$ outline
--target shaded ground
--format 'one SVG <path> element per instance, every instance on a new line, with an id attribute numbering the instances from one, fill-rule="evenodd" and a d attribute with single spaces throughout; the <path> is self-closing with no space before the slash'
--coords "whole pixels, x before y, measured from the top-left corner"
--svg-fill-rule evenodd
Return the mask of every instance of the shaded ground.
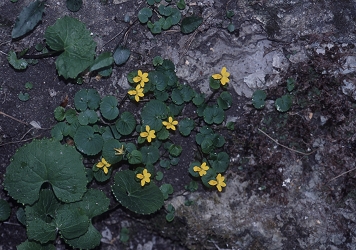
<path id="1" fill-rule="evenodd" d="M 176 65 L 178 76 L 193 86 L 204 89 L 204 83 L 213 70 L 225 64 L 232 74 L 231 90 L 234 97 L 234 107 L 228 111 L 228 118 L 236 121 L 235 131 L 223 131 L 228 141 L 227 147 L 231 160 L 226 190 L 221 194 L 201 191 L 190 194 L 183 187 L 191 181 L 186 169 L 187 162 L 181 162 L 178 168 L 166 172 L 177 193 L 173 199 L 176 203 L 177 216 L 172 224 L 165 223 L 163 211 L 154 216 L 147 217 L 137 216 L 121 208 L 96 220 L 95 226 L 109 238 L 99 249 L 141 249 L 145 243 L 148 249 L 355 249 L 355 218 L 355 131 L 355 36 L 356 4 L 353 0 L 336 3 L 332 1 L 284 1 L 284 3 L 260 1 L 211 1 L 189 2 L 191 11 L 207 18 L 197 34 L 185 36 L 173 31 L 154 36 L 143 26 L 136 24 L 131 27 L 126 36 L 121 35 L 109 42 L 119 32 L 126 31 L 130 24 L 123 21 L 128 14 L 133 22 L 138 11 L 144 4 L 138 1 L 102 2 L 84 3 L 83 9 L 76 13 L 70 13 L 62 2 L 48 1 L 42 23 L 30 35 L 19 41 L 11 41 L 11 27 L 18 12 L 31 1 L 15 3 L 0 2 L 0 50 L 5 53 L 0 55 L 0 111 L 19 120 L 0 115 L 0 180 L 16 149 L 31 139 L 51 136 L 49 130 L 55 123 L 52 111 L 68 97 L 68 105 L 73 105 L 73 95 L 81 88 L 95 88 L 103 95 L 111 94 L 122 98 L 126 93 L 125 75 L 135 68 L 150 69 L 152 58 L 157 55 L 171 59 Z M 129 61 L 122 67 L 116 67 L 110 78 L 97 80 L 93 78 L 81 85 L 65 81 L 56 75 L 53 57 L 45 59 L 23 72 L 17 72 L 8 65 L 6 55 L 10 49 L 19 50 L 43 42 L 44 29 L 64 14 L 77 17 L 91 30 L 100 50 L 113 50 L 117 44 L 124 42 L 133 52 Z M 14 210 L 11 219 L 0 226 L 0 240 L 1 249 L 13 249 L 26 239 L 25 229 L 17 223 Z M 277 112 L 273 102 L 287 91 L 286 80 L 291 77 L 297 81 L 293 93 L 293 107 L 286 113 Z M 257 87 L 267 91 L 266 107 L 261 110 L 254 109 L 250 96 Z M 237 29 L 232 34 L 226 31 L 225 9 L 232 9 L 236 13 L 232 20 Z M 119 236 L 123 228 L 130 228 L 130 239 L 126 245 L 120 243 Z M 17 97 L 20 91 L 27 91 L 32 98 L 23 103 Z M 32 129 L 30 121 L 37 121 L 43 129 Z M 24 83 L 31 81 L 34 86 L 32 90 L 25 90 Z M 188 198 L 196 203 L 189 207 L 182 205 Z M 58 242 L 58 249 L 65 249 L 65 244 Z M 0 197 L 9 199 L 1 188 Z M 185 145 L 185 154 L 189 153 L 189 145 Z"/>

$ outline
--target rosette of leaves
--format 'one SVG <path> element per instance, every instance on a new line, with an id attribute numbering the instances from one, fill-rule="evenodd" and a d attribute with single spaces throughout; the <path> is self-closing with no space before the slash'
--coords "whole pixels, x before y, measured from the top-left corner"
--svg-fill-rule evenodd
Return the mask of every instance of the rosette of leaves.
<path id="1" fill-rule="evenodd" d="M 86 29 L 85 25 L 75 18 L 65 16 L 65 17 L 57 19 L 56 23 L 52 26 L 48 27 L 45 32 L 45 37 L 47 45 L 53 50 L 61 53 L 56 60 L 55 64 L 59 75 L 64 77 L 65 79 L 72 78 L 76 78 L 81 73 L 87 69 L 93 64 L 94 60 L 96 44 L 94 42 L 89 30 Z"/>
<path id="2" fill-rule="evenodd" d="M 196 143 L 201 146 L 202 152 L 206 154 L 208 154 L 214 150 L 214 149 L 222 147 L 225 143 L 225 140 L 223 136 L 219 134 L 215 134 L 213 130 L 209 127 L 208 126 L 204 126 L 200 128 L 199 132 L 196 136 Z"/>
<path id="3" fill-rule="evenodd" d="M 80 200 L 86 191 L 87 179 L 81 156 L 73 147 L 66 145 L 62 145 L 56 141 L 47 139 L 35 140 L 19 149 L 15 154 L 10 164 L 7 168 L 4 180 L 4 188 L 8 191 L 9 195 L 20 203 L 25 204 L 32 204 L 38 200 L 41 187 L 45 183 L 50 184 L 57 199 L 63 202 L 72 202 Z"/>
<path id="4" fill-rule="evenodd" d="M 163 206 L 164 202 L 164 198 L 162 193 L 158 186 L 151 181 L 150 183 L 142 187 L 139 181 L 136 180 L 136 175 L 134 171 L 128 170 L 123 170 L 125 171 L 120 171 L 115 174 L 114 181 L 112 188 L 113 193 L 117 201 L 122 205 L 128 209 L 136 213 L 141 214 L 150 214 L 155 212 Z"/>

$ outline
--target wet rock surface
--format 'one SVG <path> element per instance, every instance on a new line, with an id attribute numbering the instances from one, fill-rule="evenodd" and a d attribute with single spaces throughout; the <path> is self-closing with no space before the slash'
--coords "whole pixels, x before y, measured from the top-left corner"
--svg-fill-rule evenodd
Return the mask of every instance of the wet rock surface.
<path id="1" fill-rule="evenodd" d="M 356 35 L 356 1 L 350 1 L 204 1 L 187 1 L 187 13 L 193 12 L 203 17 L 204 21 L 197 31 L 189 35 L 183 35 L 174 30 L 153 36 L 146 27 L 133 23 L 139 10 L 143 5 L 142 1 L 85 2 L 82 10 L 74 14 L 67 10 L 64 2 L 47 0 L 44 19 L 33 33 L 19 41 L 11 41 L 11 29 L 17 13 L 31 1 L 25 1 L 14 4 L 6 1 L 0 2 L 0 75 L 0 111 L 24 121 L 27 125 L 0 115 L 0 173 L 3 174 L 15 150 L 29 139 L 50 135 L 47 129 L 32 129 L 28 124 L 32 121 L 40 123 L 43 128 L 49 128 L 54 125 L 53 111 L 67 95 L 72 99 L 75 92 L 81 88 L 95 87 L 102 94 L 124 95 L 129 86 L 126 81 L 126 74 L 134 68 L 149 68 L 153 57 L 159 55 L 174 61 L 180 80 L 209 93 L 207 78 L 225 66 L 231 74 L 230 89 L 234 97 L 233 107 L 228 111 L 228 119 L 236 122 L 234 131 L 224 132 L 228 143 L 227 150 L 231 157 L 231 165 L 227 174 L 227 186 L 221 194 L 201 189 L 193 194 L 183 189 L 190 179 L 185 165 L 170 171 L 176 193 L 169 202 L 176 207 L 176 217 L 172 224 L 165 222 L 163 211 L 151 217 L 142 217 L 120 210 L 97 219 L 95 226 L 103 233 L 101 249 L 356 249 L 355 143 Z M 19 51 L 42 41 L 45 28 L 63 15 L 71 15 L 82 21 L 92 31 L 99 50 L 111 50 L 122 41 L 135 52 L 124 66 L 115 68 L 111 78 L 98 80 L 90 79 L 83 86 L 64 81 L 56 75 L 53 58 L 46 59 L 23 72 L 15 72 L 7 63 L 6 54 L 11 49 Z M 26 239 L 25 230 L 13 217 L 1 225 L 0 238 L 9 240 L 0 242 L 0 249 L 13 249 Z M 285 113 L 280 113 L 274 107 L 275 100 L 287 92 L 286 81 L 291 77 L 296 80 L 292 109 Z M 257 88 L 267 91 L 266 107 L 256 111 L 250 98 Z M 26 81 L 35 82 L 30 101 L 21 102 L 17 97 Z M 235 12 L 232 21 L 236 29 L 231 34 L 226 28 L 229 21 L 225 17 L 227 9 Z M 119 241 L 122 228 L 130 228 L 130 240 L 125 244 Z M 63 242 L 58 242 L 58 249 L 67 249 Z M 126 31 L 112 42 L 108 42 L 117 34 Z M 9 199 L 1 188 L 0 197 Z M 128 16 L 132 23 L 122 22 Z"/>

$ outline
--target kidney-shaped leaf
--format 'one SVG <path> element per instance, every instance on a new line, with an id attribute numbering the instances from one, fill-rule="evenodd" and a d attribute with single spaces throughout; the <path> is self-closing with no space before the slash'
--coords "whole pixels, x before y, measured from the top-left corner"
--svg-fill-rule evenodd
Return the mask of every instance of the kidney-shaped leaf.
<path id="1" fill-rule="evenodd" d="M 43 1 L 35 1 L 30 4 L 23 9 L 18 17 L 17 17 L 15 25 L 12 31 L 12 38 L 14 39 L 20 37 L 24 35 L 28 32 L 34 29 L 35 27 L 42 18 L 43 10 L 44 12 L 45 2 Z"/>
<path id="2" fill-rule="evenodd" d="M 56 67 L 59 75 L 61 75 L 66 79 L 71 78 L 75 78 L 92 64 L 94 60 L 95 50 L 96 45 L 91 36 L 89 30 L 86 29 L 85 25 L 75 18 L 65 16 L 65 17 L 58 19 L 54 25 L 47 28 L 45 34 L 46 42 L 51 49 L 56 51 L 63 52 L 56 60 Z"/>
<path id="3" fill-rule="evenodd" d="M 112 120 L 118 117 L 119 111 L 118 106 L 117 108 L 118 103 L 117 99 L 113 96 L 106 96 L 104 97 L 103 97 L 101 102 L 100 105 L 100 109 L 101 113 L 105 119 Z"/>
<path id="4" fill-rule="evenodd" d="M 162 128 L 162 120 L 164 120 L 167 118 L 168 110 L 166 104 L 161 101 L 156 100 L 152 100 L 143 107 L 141 114 L 142 119 L 142 123 L 146 125 L 149 125 L 151 129 L 158 131 Z"/>
<path id="5" fill-rule="evenodd" d="M 39 192 L 42 184 L 46 182 L 50 183 L 55 194 L 58 199 L 64 202 L 72 202 L 80 200 L 86 190 L 87 179 L 81 156 L 73 147 L 62 145 L 58 142 L 53 140 L 45 139 L 43 140 L 36 140 L 20 148 L 15 154 L 10 164 L 7 168 L 4 182 L 4 186 L 11 196 L 20 203 L 29 204 L 33 204 L 39 197 Z"/>
<path id="6" fill-rule="evenodd" d="M 115 62 L 117 65 L 121 65 L 125 63 L 129 58 L 131 53 L 129 49 L 119 46 L 115 49 L 115 51 L 113 57 Z"/>
<path id="7" fill-rule="evenodd" d="M 80 126 L 77 130 L 73 138 L 76 146 L 79 151 L 85 154 L 90 155 L 95 155 L 99 153 L 102 149 L 103 145 L 103 140 L 101 136 L 95 133 L 93 132 L 95 132 L 93 128 L 89 126 Z"/>
<path id="8" fill-rule="evenodd" d="M 127 111 L 124 111 L 120 116 L 115 125 L 119 133 L 123 135 L 127 135 L 131 134 L 134 130 L 136 126 L 136 121 L 135 116 L 131 113 Z"/>
<path id="9" fill-rule="evenodd" d="M 130 170 L 123 170 L 125 171 L 120 171 L 116 174 L 114 179 L 115 183 L 112 187 L 112 190 L 116 199 L 125 207 L 134 212 L 140 214 L 150 214 L 155 212 L 162 207 L 164 202 L 163 195 L 159 188 L 153 183 L 148 184 L 143 187 L 140 184 L 140 182 L 135 181 L 135 172 Z"/>

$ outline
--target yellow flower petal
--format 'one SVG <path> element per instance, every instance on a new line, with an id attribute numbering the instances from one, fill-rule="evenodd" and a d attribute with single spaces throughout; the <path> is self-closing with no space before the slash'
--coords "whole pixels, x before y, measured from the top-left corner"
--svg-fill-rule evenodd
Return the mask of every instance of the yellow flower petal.
<path id="1" fill-rule="evenodd" d="M 213 74 L 212 77 L 213 78 L 217 80 L 222 78 L 222 75 L 220 74 Z"/>

